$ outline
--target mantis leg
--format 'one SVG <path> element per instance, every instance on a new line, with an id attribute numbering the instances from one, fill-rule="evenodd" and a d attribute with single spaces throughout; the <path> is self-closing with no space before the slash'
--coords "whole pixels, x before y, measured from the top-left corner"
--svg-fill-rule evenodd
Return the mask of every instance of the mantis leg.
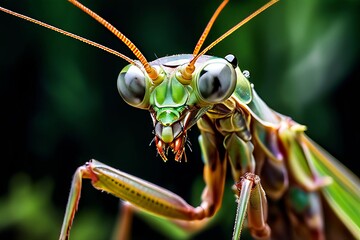
<path id="1" fill-rule="evenodd" d="M 199 139 L 204 161 L 204 179 L 206 186 L 203 191 L 201 204 L 197 207 L 190 206 L 184 199 L 168 190 L 144 180 L 113 168 L 100 162 L 95 160 L 91 160 L 77 169 L 74 175 L 64 219 L 60 237 L 61 240 L 68 239 L 70 230 L 80 197 L 82 179 L 91 179 L 92 184 L 96 189 L 107 192 L 131 204 L 135 209 L 147 212 L 153 215 L 169 219 L 176 224 L 187 231 L 192 232 L 196 231 L 204 227 L 210 218 L 217 212 L 221 205 L 224 187 L 226 172 L 226 165 L 225 156 L 220 154 L 218 147 L 220 144 L 211 130 L 203 131 Z"/>
<path id="2" fill-rule="evenodd" d="M 218 207 L 213 207 L 218 205 L 221 198 L 216 193 L 219 179 L 217 177 L 223 178 L 223 174 L 220 166 L 215 170 L 205 166 L 204 172 L 207 184 L 212 184 L 204 189 L 201 206 L 194 207 L 185 202 L 182 198 L 168 190 L 136 177 L 113 168 L 93 159 L 77 169 L 74 175 L 71 188 L 60 237 L 61 240 L 68 239 L 70 230 L 80 197 L 82 183 L 82 179 L 91 179 L 93 185 L 96 189 L 107 192 L 130 203 L 137 208 L 155 215 L 171 219 L 180 220 L 182 224 L 194 220 L 202 220 L 212 216 Z M 184 227 L 193 227 L 197 228 L 202 227 L 201 221 L 197 221 L 192 224 L 185 224 Z M 220 175 L 215 173 L 221 169 Z M 199 223 L 201 226 L 194 226 Z M 224 180 L 219 181 L 224 183 Z M 223 186 L 219 188 L 223 189 Z"/>
<path id="3" fill-rule="evenodd" d="M 267 213 L 268 215 L 267 202 L 265 192 L 262 187 L 260 183 L 260 178 L 256 175 L 252 173 L 246 173 L 239 182 L 235 184 L 235 185 L 240 193 L 239 195 L 238 202 L 237 216 L 236 216 L 233 239 L 239 239 L 241 231 L 243 221 L 245 217 L 244 214 L 247 210 L 247 215 L 248 227 L 252 236 L 258 239 L 268 239 L 270 236 L 271 230 L 267 223 Z"/>
<path id="4" fill-rule="evenodd" d="M 120 211 L 115 230 L 112 237 L 112 240 L 126 240 L 130 239 L 130 235 L 133 217 L 134 211 L 133 207 L 127 202 L 125 202 L 121 200 L 120 203 Z"/>
<path id="5" fill-rule="evenodd" d="M 201 197 L 202 201 L 200 205 L 197 209 L 201 209 L 203 214 L 203 218 L 196 221 L 191 221 L 196 219 L 194 218 L 189 218 L 185 220 L 178 217 L 170 218 L 169 221 L 185 232 L 191 234 L 203 229 L 208 223 L 211 217 L 218 211 L 221 206 L 226 174 L 226 161 L 225 152 L 222 146 L 222 139 L 216 138 L 216 134 L 214 130 L 211 126 L 208 121 L 204 121 L 200 120 L 198 124 L 200 129 L 201 134 L 199 137 L 199 142 L 202 154 L 204 165 L 203 175 L 204 177 L 205 186 Z M 131 209 L 137 212 L 142 209 L 131 203 Z M 120 225 L 120 229 L 124 229 L 124 227 Z M 118 236 L 122 234 L 118 230 Z M 125 219 L 122 215 L 121 219 Z M 118 237 L 118 239 L 123 239 Z"/>
<path id="6" fill-rule="evenodd" d="M 239 193 L 238 200 L 237 198 L 238 205 L 233 234 L 233 240 L 239 240 L 246 216 L 247 218 L 247 226 L 249 229 L 252 236 L 261 239 L 266 239 L 270 237 L 270 228 L 267 223 L 268 208 L 267 200 L 263 189 L 260 183 L 260 178 L 255 173 L 255 166 L 254 147 L 251 141 L 251 136 L 246 124 L 245 114 L 243 116 L 240 112 L 236 112 L 229 117 L 218 119 L 216 123 L 224 136 L 223 144 L 227 152 L 227 157 L 230 163 L 233 177 L 237 183 L 235 185 Z"/>
<path id="7" fill-rule="evenodd" d="M 184 220 L 199 220 L 208 216 L 207 209 L 201 206 L 194 208 L 177 195 L 167 190 L 156 185 L 113 168 L 95 160 L 92 160 L 77 169 L 74 175 L 64 219 L 60 237 L 61 240 L 68 239 L 70 229 L 77 207 L 80 197 L 82 183 L 82 179 L 91 179 L 93 185 L 96 189 L 110 193 L 119 198 L 129 202 L 142 210 L 147 211 L 159 216 Z"/>

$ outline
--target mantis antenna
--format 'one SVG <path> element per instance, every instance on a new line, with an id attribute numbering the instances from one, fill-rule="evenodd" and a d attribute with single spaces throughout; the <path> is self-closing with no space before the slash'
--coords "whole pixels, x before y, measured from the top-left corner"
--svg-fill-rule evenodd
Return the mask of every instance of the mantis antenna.
<path id="1" fill-rule="evenodd" d="M 216 19 L 221 10 L 222 10 L 228 1 L 229 0 L 224 0 L 220 6 L 218 8 L 213 15 L 204 31 L 199 40 L 195 48 L 194 52 L 194 56 L 193 58 L 186 67 L 182 69 L 181 75 L 183 79 L 190 80 L 191 80 L 191 76 L 195 69 L 195 63 L 198 59 L 199 57 L 203 55 L 217 44 L 227 37 L 239 28 L 259 14 L 280 0 L 272 0 L 267 3 L 254 12 L 234 26 L 209 45 L 202 51 L 198 53 L 200 48 L 205 40 L 205 39 L 210 31 L 210 29 L 213 23 Z"/>
<path id="2" fill-rule="evenodd" d="M 198 41 L 193 52 L 194 57 L 195 57 L 199 54 L 200 49 L 209 33 L 213 24 L 224 7 L 225 7 L 229 0 L 223 0 L 223 1 L 216 10 L 209 21 Z M 180 70 L 180 74 L 181 74 L 178 79 L 179 80 L 184 84 L 190 84 L 192 77 L 192 73 L 194 72 L 195 68 L 195 60 L 192 64 L 191 61 L 186 67 Z"/>
<path id="3" fill-rule="evenodd" d="M 183 84 L 189 84 L 193 73 L 195 69 L 195 63 L 199 57 L 203 55 L 212 48 L 235 31 L 256 16 L 280 0 L 271 0 L 240 22 L 234 26 L 205 48 L 203 51 L 199 52 L 204 42 L 210 31 L 213 24 L 222 10 L 229 1 L 230 0 L 223 0 L 212 16 L 197 43 L 193 52 L 194 57 L 193 58 L 186 67 L 181 70 L 181 76 Z M 89 15 L 109 30 L 125 44 L 133 53 L 140 62 L 151 79 L 155 83 L 159 76 L 158 72 L 152 67 L 140 51 L 128 38 L 107 21 L 85 6 L 76 0 L 67 0 Z M 53 26 L 40 21 L 18 13 L 2 7 L 0 7 L 1 11 L 28 21 L 70 37 L 78 40 L 101 49 L 117 56 L 132 64 L 135 64 L 134 60 L 114 50 L 100 44 L 74 34 Z"/>
<path id="4" fill-rule="evenodd" d="M 25 20 L 36 24 L 49 29 L 70 37 L 83 42 L 87 44 L 91 45 L 115 55 L 123 59 L 132 64 L 134 64 L 134 61 L 126 56 L 114 50 L 100 44 L 74 34 L 58 28 L 40 21 L 21 14 L 2 7 L 0 7 L 0 10 L 4 12 L 14 16 Z"/>
<path id="5" fill-rule="evenodd" d="M 158 78 L 158 74 L 156 70 L 152 67 L 150 65 L 143 54 L 140 51 L 129 39 L 112 25 L 104 19 L 88 8 L 86 7 L 76 0 L 69 0 L 69 2 L 70 2 L 83 11 L 89 15 L 105 27 L 121 40 L 134 54 L 141 63 L 145 69 L 149 76 L 153 81 L 157 79 Z"/>
<path id="6" fill-rule="evenodd" d="M 134 54 L 141 63 L 151 79 L 154 81 L 158 78 L 158 74 L 156 70 L 152 68 L 144 56 L 134 44 L 124 35 L 113 26 L 101 17 L 86 7 L 76 0 L 68 0 L 73 4 L 89 15 L 100 23 L 104 26 L 122 41 Z M 131 59 L 125 55 L 118 52 L 114 50 L 100 44 L 77 35 L 37 20 L 21 14 L 2 7 L 0 7 L 0 11 L 2 11 L 9 14 L 41 26 L 78 40 L 108 52 L 117 56 L 123 59 L 132 64 L 135 64 L 134 60 Z"/>
<path id="7" fill-rule="evenodd" d="M 202 34 L 197 43 L 193 52 L 194 57 L 195 56 L 199 53 L 200 49 L 209 33 L 213 24 L 217 18 L 220 13 L 229 1 L 230 0 L 224 0 L 219 6 L 216 10 L 211 18 L 208 23 Z"/>

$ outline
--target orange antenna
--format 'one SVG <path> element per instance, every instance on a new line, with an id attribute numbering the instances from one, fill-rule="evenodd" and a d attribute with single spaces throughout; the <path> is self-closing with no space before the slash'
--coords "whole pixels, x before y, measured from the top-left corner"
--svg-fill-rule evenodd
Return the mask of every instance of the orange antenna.
<path id="1" fill-rule="evenodd" d="M 217 18 L 220 13 L 229 1 L 230 0 L 224 0 L 219 6 L 216 10 L 211 18 L 208 23 L 202 34 L 195 47 L 193 54 L 195 56 L 197 55 L 200 49 L 209 33 L 213 24 Z"/>
<path id="2" fill-rule="evenodd" d="M 229 0 L 223 0 L 223 1 L 216 10 L 211 18 L 199 39 L 197 43 L 193 52 L 194 57 L 196 57 L 199 51 L 210 31 L 213 24 L 224 7 L 225 7 Z M 192 73 L 194 72 L 195 68 L 194 66 L 195 62 L 193 64 L 189 64 L 185 67 L 180 70 L 178 77 L 177 77 L 180 82 L 185 85 L 190 84 L 192 77 Z"/>
<path id="3" fill-rule="evenodd" d="M 134 54 L 142 64 L 149 76 L 152 80 L 156 80 L 158 78 L 158 74 L 156 70 L 152 67 L 150 65 L 144 56 L 136 46 L 123 34 L 119 31 L 112 25 L 104 19 L 88 8 L 86 7 L 76 0 L 69 0 L 69 2 L 70 2 L 83 11 L 89 15 L 105 27 L 121 40 Z"/>
<path id="4" fill-rule="evenodd" d="M 190 76 L 191 79 L 191 75 L 195 68 L 194 65 L 198 58 L 203 55 L 217 44 L 227 37 L 239 28 L 259 14 L 280 0 L 271 0 L 240 22 L 234 26 L 222 35 L 208 46 L 201 52 L 193 58 L 187 66 L 183 69 L 182 74 L 183 78 L 184 77 Z"/>
<path id="5" fill-rule="evenodd" d="M 134 64 L 134 61 L 128 57 L 114 50 L 102 45 L 87 39 L 74 34 L 55 27 L 53 26 L 40 21 L 29 17 L 10 10 L 2 7 L 0 7 L 0 10 L 4 12 L 17 17 L 36 24 L 49 29 L 78 40 L 108 52 L 117 56 L 123 59 L 132 64 Z"/>

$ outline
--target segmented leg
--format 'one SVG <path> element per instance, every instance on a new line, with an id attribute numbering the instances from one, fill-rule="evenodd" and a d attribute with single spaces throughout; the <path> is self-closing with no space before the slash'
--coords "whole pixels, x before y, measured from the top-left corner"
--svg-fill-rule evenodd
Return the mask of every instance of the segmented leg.
<path id="1" fill-rule="evenodd" d="M 74 175 L 61 233 L 60 239 L 68 239 L 71 226 L 77 207 L 80 197 L 82 183 L 82 179 L 91 179 L 94 187 L 99 190 L 108 192 L 119 198 L 129 202 L 137 208 L 161 217 L 186 221 L 179 221 L 179 226 L 191 229 L 198 229 L 204 226 L 207 220 L 203 219 L 213 216 L 221 204 L 222 195 L 224 186 L 223 186 L 226 169 L 224 164 L 215 167 L 211 165 L 206 164 L 204 168 L 204 177 L 207 185 L 203 192 L 201 205 L 197 207 L 193 207 L 187 203 L 179 196 L 165 189 L 146 181 L 113 168 L 95 160 L 91 160 L 83 166 L 79 167 Z M 203 145 L 213 144 L 208 139 L 201 141 Z M 218 154 L 213 151 L 207 155 Z M 195 222 L 191 220 L 204 220 Z M 209 150 L 215 148 L 205 148 Z"/>
<path id="2" fill-rule="evenodd" d="M 235 184 L 239 192 L 239 196 L 237 200 L 238 206 L 234 230 L 233 240 L 241 239 L 240 238 L 241 231 L 245 217 L 245 213 L 247 212 L 247 227 L 249 228 L 251 235 L 257 239 L 270 239 L 271 230 L 267 223 L 267 213 L 268 215 L 267 202 L 265 192 L 261 186 L 260 182 L 260 178 L 256 175 L 252 173 L 245 173 L 239 182 Z"/>
<path id="3" fill-rule="evenodd" d="M 128 240 L 130 239 L 131 229 L 134 211 L 133 208 L 130 203 L 120 200 L 120 212 L 117 221 L 115 225 L 115 230 L 112 237 L 112 240 Z"/>

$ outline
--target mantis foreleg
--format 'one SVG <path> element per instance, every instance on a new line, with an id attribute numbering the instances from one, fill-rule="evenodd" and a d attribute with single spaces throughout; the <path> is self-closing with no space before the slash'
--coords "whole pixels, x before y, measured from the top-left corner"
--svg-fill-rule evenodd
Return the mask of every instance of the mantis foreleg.
<path id="1" fill-rule="evenodd" d="M 92 160 L 78 168 L 74 175 L 65 215 L 60 237 L 61 240 L 68 239 L 70 230 L 80 197 L 82 183 L 82 179 L 92 179 L 92 184 L 95 188 L 112 194 L 119 198 L 129 202 L 137 208 L 161 217 L 178 220 L 192 221 L 193 220 L 201 220 L 210 217 L 214 214 L 213 208 L 214 200 L 210 198 L 214 197 L 210 193 L 212 188 L 205 188 L 203 196 L 203 200 L 200 206 L 194 207 L 190 205 L 180 197 L 170 191 L 151 183 L 136 177 L 113 168 L 95 160 Z M 210 171 L 205 169 L 204 171 Z"/>

